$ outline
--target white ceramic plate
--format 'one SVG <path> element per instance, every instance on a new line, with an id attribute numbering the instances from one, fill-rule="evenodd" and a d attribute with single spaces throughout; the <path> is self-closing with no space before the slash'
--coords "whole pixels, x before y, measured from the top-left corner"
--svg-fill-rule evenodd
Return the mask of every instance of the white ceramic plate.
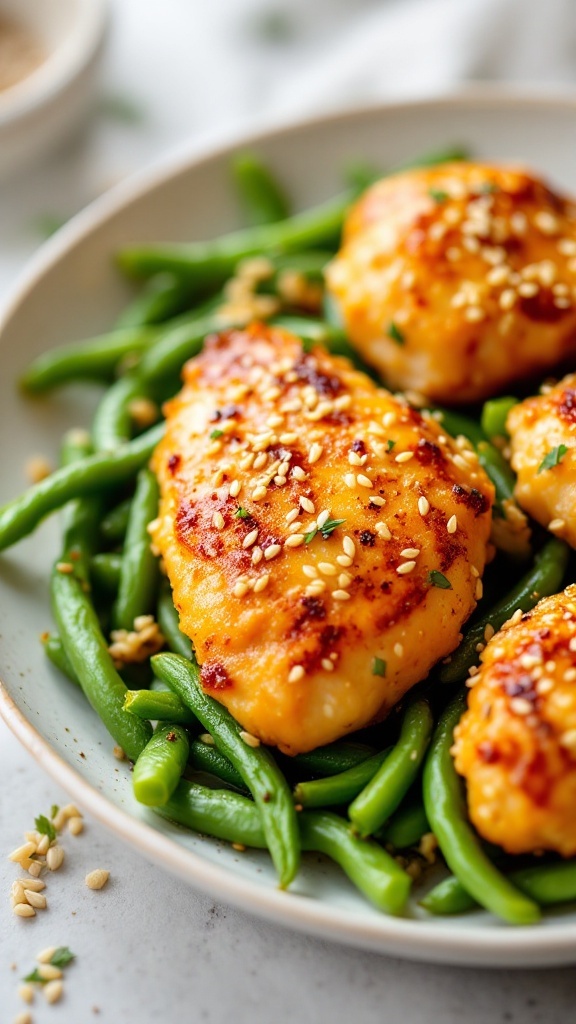
<path id="1" fill-rule="evenodd" d="M 87 810 L 123 839 L 166 868 L 223 899 L 295 928 L 398 956 L 463 964 L 506 966 L 546 965 L 576 962 L 576 911 L 568 909 L 549 914 L 538 928 L 510 928 L 481 912 L 454 919 L 431 919 L 413 905 L 404 919 L 386 918 L 368 905 L 334 867 L 310 855 L 290 893 L 279 893 L 267 855 L 256 852 L 236 853 L 227 845 L 195 836 L 156 818 L 133 800 L 128 769 L 113 759 L 111 739 L 79 693 L 48 666 L 36 637 L 51 624 L 47 590 L 49 567 L 58 549 L 57 523 L 52 519 L 32 537 L 0 557 L 1 713 L 36 760 Z M 55 458 L 60 435 L 68 425 L 87 422 L 96 395 L 86 387 L 65 391 L 43 400 L 25 400 L 18 396 L 14 381 L 32 356 L 52 345 L 107 329 L 130 293 L 114 270 L 112 258 L 118 246 L 141 241 L 177 241 L 217 234 L 235 226 L 237 215 L 228 179 L 228 158 L 235 145 L 206 156 L 186 155 L 122 187 L 92 206 L 45 246 L 24 275 L 4 316 L 0 337 L 2 374 L 0 380 L 0 501 L 6 500 L 24 487 L 23 464 L 28 454 L 41 452 Z M 490 90 L 453 99 L 385 106 L 299 124 L 241 142 L 256 148 L 285 182 L 299 207 L 334 195 L 341 188 L 341 169 L 353 160 L 366 159 L 384 167 L 429 149 L 460 141 L 470 146 L 476 155 L 490 159 L 527 161 L 569 190 L 576 180 L 576 98 L 520 98 Z"/>

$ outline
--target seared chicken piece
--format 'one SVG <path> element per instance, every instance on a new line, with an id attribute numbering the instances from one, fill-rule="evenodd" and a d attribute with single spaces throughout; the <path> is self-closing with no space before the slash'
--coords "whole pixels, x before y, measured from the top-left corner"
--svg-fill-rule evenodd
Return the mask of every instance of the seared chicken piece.
<path id="1" fill-rule="evenodd" d="M 571 585 L 562 593 L 542 600 L 533 611 L 513 620 L 486 645 L 479 674 L 473 677 L 468 708 L 455 732 L 455 766 L 467 781 L 469 810 L 472 821 L 482 836 L 513 854 L 549 849 L 568 857 L 576 854 L 576 585 Z"/>
<path id="2" fill-rule="evenodd" d="M 194 642 L 204 689 L 225 704 L 248 732 L 292 755 L 329 742 L 382 716 L 458 642 L 460 628 L 475 606 L 485 559 L 494 490 L 473 455 L 443 435 L 437 423 L 381 389 L 346 361 L 318 349 L 306 354 L 299 339 L 283 331 L 258 324 L 208 339 L 204 352 L 184 367 L 185 389 L 167 405 L 167 432 L 152 461 L 162 486 L 160 514 L 152 535 L 163 556 L 183 630 Z"/>
<path id="3" fill-rule="evenodd" d="M 352 209 L 346 224 L 342 249 L 327 270 L 327 285 L 339 304 L 350 338 L 364 357 L 382 372 L 391 387 L 415 390 L 443 403 L 458 403 L 488 397 L 512 381 L 550 367 L 576 348 L 576 206 L 522 170 L 462 162 L 406 172 L 375 183 Z"/>
<path id="4" fill-rule="evenodd" d="M 511 436 L 512 466 L 517 474 L 515 496 L 521 507 L 544 526 L 576 548 L 576 373 L 566 377 L 554 387 L 535 397 L 529 398 L 512 409 L 508 417 L 507 426 Z"/>

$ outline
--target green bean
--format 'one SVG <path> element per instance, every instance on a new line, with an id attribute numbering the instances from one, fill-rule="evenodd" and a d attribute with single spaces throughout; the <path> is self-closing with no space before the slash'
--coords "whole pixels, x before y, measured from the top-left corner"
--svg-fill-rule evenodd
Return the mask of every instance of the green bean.
<path id="1" fill-rule="evenodd" d="M 576 900 L 576 860 L 547 864 L 538 864 L 510 872 L 509 879 L 520 891 L 543 907 Z M 466 890 L 459 880 L 453 874 L 434 887 L 421 901 L 421 905 L 433 915 L 448 915 L 464 913 L 478 906 L 477 902 Z"/>
<path id="2" fill-rule="evenodd" d="M 457 775 L 451 753 L 454 729 L 466 707 L 466 694 L 458 694 L 445 711 L 436 728 L 424 768 L 423 785 L 424 803 L 428 820 L 449 868 L 459 879 L 467 890 L 485 907 L 511 924 L 532 924 L 540 918 L 539 907 L 517 890 L 488 859 L 467 819 L 462 780 Z"/>
<path id="3" fill-rule="evenodd" d="M 404 171 L 422 167 L 432 167 L 442 163 L 457 162 L 469 159 L 469 152 L 465 147 L 453 146 L 442 150 L 432 151 L 421 156 L 401 163 L 391 168 L 385 173 L 373 165 L 362 162 L 353 164 L 346 169 L 345 180 L 348 185 L 359 193 L 381 178 Z"/>
<path id="4" fill-rule="evenodd" d="M 287 219 L 290 214 L 287 199 L 279 185 L 269 170 L 254 153 L 247 152 L 236 154 L 232 161 L 232 171 L 235 184 L 244 210 L 250 223 L 254 225 L 268 224 Z"/>
<path id="5" fill-rule="evenodd" d="M 116 328 L 134 328 L 161 323 L 174 317 L 184 309 L 189 298 L 189 291 L 180 280 L 169 274 L 161 274 L 147 281 L 142 291 L 122 313 L 116 323 Z"/>
<path id="6" fill-rule="evenodd" d="M 430 828 L 422 800 L 418 799 L 402 804 L 385 825 L 374 835 L 378 840 L 399 849 L 415 846 L 419 843 L 423 835 L 429 832 Z"/>
<path id="7" fill-rule="evenodd" d="M 390 748 L 376 754 L 343 772 L 319 780 L 299 782 L 295 788 L 294 793 L 295 803 L 307 807 L 323 807 L 337 805 L 346 805 L 358 795 L 373 778 L 390 753 Z"/>
<path id="8" fill-rule="evenodd" d="M 137 327 L 119 329 L 104 335 L 52 349 L 36 358 L 27 369 L 20 382 L 23 389 L 30 393 L 40 393 L 73 380 L 91 380 L 108 381 L 113 378 L 116 368 L 122 359 L 134 353 L 141 353 L 158 337 L 158 328 Z"/>
<path id="9" fill-rule="evenodd" d="M 56 563 L 51 578 L 51 596 L 54 616 L 67 658 L 88 700 L 114 739 L 123 749 L 131 760 L 135 760 L 145 745 L 150 735 L 150 727 L 124 711 L 123 704 L 126 688 L 113 663 L 95 611 L 88 596 L 90 561 L 97 535 L 100 515 L 99 501 L 79 499 L 66 506 L 65 514 L 66 525 L 62 558 Z M 82 446 L 80 432 L 71 432 L 64 453 L 64 461 L 69 463 L 62 471 L 72 470 L 91 460 L 85 459 L 78 463 L 70 461 Z M 73 571 L 61 572 L 61 564 L 73 566 Z"/>
<path id="10" fill-rule="evenodd" d="M 232 275 L 238 262 L 243 259 L 269 252 L 284 253 L 325 246 L 331 248 L 337 246 L 344 217 L 352 197 L 352 193 L 346 193 L 322 205 L 282 221 L 242 230 L 208 241 L 160 246 L 138 246 L 121 250 L 118 259 L 121 269 L 131 277 L 144 278 L 163 271 L 169 271 L 187 281 L 196 294 L 221 285 Z"/>
<path id="11" fill-rule="evenodd" d="M 514 489 L 516 481 L 516 477 L 510 466 L 500 451 L 488 441 L 481 441 L 476 448 L 480 464 L 488 475 L 495 487 L 497 502 L 502 503 L 510 500 L 514 501 Z"/>
<path id="12" fill-rule="evenodd" d="M 149 459 L 164 431 L 163 422 L 112 453 L 100 453 L 89 456 L 72 465 L 63 467 L 30 488 L 20 496 L 0 508 L 0 550 L 4 549 L 31 533 L 46 516 L 74 498 L 101 492 L 103 488 L 111 487 L 132 478 Z"/>
<path id="13" fill-rule="evenodd" d="M 138 802 L 152 807 L 166 804 L 180 781 L 188 759 L 189 743 L 187 733 L 179 724 L 159 724 L 150 739 L 140 754 L 134 766 L 132 779 L 134 794 Z"/>
<path id="14" fill-rule="evenodd" d="M 483 616 L 464 631 L 464 638 L 452 656 L 450 661 L 442 665 L 439 672 L 439 678 L 442 683 L 452 684 L 463 680 L 467 677 L 469 668 L 478 662 L 478 645 L 485 643 L 485 634 L 486 626 L 490 626 L 497 632 L 518 608 L 525 612 L 532 609 L 541 598 L 559 592 L 568 562 L 569 548 L 563 541 L 553 538 L 546 543 L 535 557 L 533 566 L 507 594 Z"/>
<path id="15" fill-rule="evenodd" d="M 158 559 L 152 552 L 148 525 L 157 516 L 159 495 L 158 485 L 155 475 L 149 470 L 145 468 L 139 471 L 128 524 L 122 558 L 118 593 L 113 615 L 116 628 L 133 630 L 135 619 L 150 612 L 153 606 L 159 577 Z"/>
<path id="16" fill-rule="evenodd" d="M 236 770 L 228 758 L 215 747 L 200 740 L 194 740 L 190 745 L 189 763 L 197 770 L 209 773 L 230 785 L 245 792 L 249 792 L 240 773 Z"/>
<path id="17" fill-rule="evenodd" d="M 323 318 L 328 325 L 334 329 L 344 332 L 344 324 L 342 314 L 336 299 L 332 294 L 326 291 L 323 297 Z"/>
<path id="18" fill-rule="evenodd" d="M 475 446 L 479 443 L 487 440 L 486 436 L 481 426 L 474 420 L 450 409 L 440 408 L 430 410 L 441 425 L 452 437 L 464 436 Z"/>
<path id="19" fill-rule="evenodd" d="M 330 776 L 346 771 L 363 762 L 376 753 L 375 748 L 363 743 L 343 740 L 345 741 L 335 742 L 323 747 L 318 747 L 311 751 L 297 755 L 290 761 L 311 773 L 323 776 Z"/>
<path id="20" fill-rule="evenodd" d="M 94 447 L 96 451 L 112 451 L 130 440 L 132 435 L 132 420 L 129 408 L 130 401 L 142 394 L 142 384 L 135 376 L 128 375 L 121 377 L 108 388 L 98 406 L 93 420 L 91 433 Z"/>
<path id="21" fill-rule="evenodd" d="M 293 253 L 283 256 L 272 256 L 268 258 L 273 270 L 270 276 L 257 283 L 256 290 L 257 294 L 281 294 L 282 275 L 287 271 L 293 271 L 300 275 L 309 283 L 320 285 L 324 285 L 324 270 L 327 264 L 332 259 L 333 253 L 323 250 L 309 250 L 301 253 Z"/>
<path id="22" fill-rule="evenodd" d="M 157 608 L 157 622 L 170 650 L 189 659 L 192 657 L 192 647 L 190 639 L 180 631 L 178 612 L 174 606 L 171 589 L 167 580 L 163 580 L 160 585 Z"/>
<path id="23" fill-rule="evenodd" d="M 104 540 L 113 543 L 123 541 L 126 531 L 131 507 L 132 497 L 125 499 L 105 514 L 100 525 L 100 531 Z"/>
<path id="24" fill-rule="evenodd" d="M 57 635 L 51 634 L 46 634 L 42 639 L 43 648 L 47 656 L 54 666 L 72 682 L 79 686 L 79 682 L 65 651 L 61 639 Z"/>
<path id="25" fill-rule="evenodd" d="M 241 326 L 240 322 L 227 321 L 213 313 L 207 315 L 202 314 L 186 323 L 174 326 L 165 330 L 155 343 L 143 355 L 138 367 L 139 376 L 142 381 L 152 385 L 174 374 L 180 374 L 184 363 L 201 351 L 207 334 L 221 331 L 226 327 Z"/>
<path id="26" fill-rule="evenodd" d="M 432 715 L 428 702 L 421 700 L 408 706 L 404 713 L 399 738 L 394 748 L 372 779 L 360 793 L 349 807 L 349 817 L 356 831 L 361 835 L 369 835 L 382 826 L 400 804 L 415 779 L 429 743 L 433 725 Z"/>
<path id="27" fill-rule="evenodd" d="M 147 721 L 173 722 L 178 724 L 191 725 L 197 725 L 197 719 L 187 706 L 183 703 L 177 695 L 168 690 L 164 691 L 143 689 L 127 691 L 124 701 L 124 708 L 141 719 Z"/>
<path id="28" fill-rule="evenodd" d="M 357 888 L 379 909 L 393 915 L 401 914 L 408 898 L 412 881 L 392 857 L 375 842 L 360 839 L 352 834 L 345 820 L 330 812 L 309 812 L 299 814 L 299 823 L 302 849 L 318 851 L 328 856 L 338 864 Z"/>
<path id="29" fill-rule="evenodd" d="M 277 767 L 270 753 L 263 746 L 251 747 L 242 740 L 242 729 L 225 708 L 203 692 L 200 686 L 198 665 L 176 654 L 158 654 L 151 659 L 155 673 L 172 688 L 193 711 L 208 731 L 213 735 L 217 745 L 239 771 L 250 790 L 259 809 L 269 849 L 279 875 L 281 888 L 287 887 L 297 872 L 299 861 L 299 845 L 296 815 L 290 791 L 284 777 Z"/>
<path id="30" fill-rule="evenodd" d="M 351 835 L 345 821 L 330 813 L 304 812 L 297 817 L 303 849 L 321 852 L 335 860 L 353 882 L 379 909 L 392 914 L 402 913 L 412 883 L 404 871 L 375 843 L 358 839 Z M 226 790 L 213 790 L 182 779 L 169 801 L 164 806 L 155 808 L 155 813 L 195 831 L 237 844 L 255 848 L 266 848 L 267 842 L 256 804 L 242 795 Z"/>
<path id="31" fill-rule="evenodd" d="M 488 438 L 509 436 L 506 425 L 508 415 L 512 408 L 519 403 L 516 397 L 505 396 L 486 401 L 483 406 L 481 416 L 481 424 L 484 431 Z"/>
<path id="32" fill-rule="evenodd" d="M 309 344 L 317 344 L 325 346 L 333 353 L 347 355 L 353 351 L 342 329 L 332 327 L 325 321 L 316 318 L 283 314 L 279 314 L 270 320 L 271 325 L 280 327 L 296 335 Z"/>
<path id="33" fill-rule="evenodd" d="M 119 585 L 122 560 L 122 556 L 117 553 L 108 553 L 98 553 L 92 557 L 90 565 L 90 573 L 93 584 L 111 593 L 116 593 Z"/>

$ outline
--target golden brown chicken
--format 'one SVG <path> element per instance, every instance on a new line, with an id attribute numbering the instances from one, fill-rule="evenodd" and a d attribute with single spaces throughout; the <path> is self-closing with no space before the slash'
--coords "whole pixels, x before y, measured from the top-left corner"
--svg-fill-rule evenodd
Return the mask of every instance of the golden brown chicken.
<path id="1" fill-rule="evenodd" d="M 514 619 L 488 643 L 482 656 L 482 666 L 472 682 L 468 708 L 455 732 L 455 766 L 467 781 L 470 818 L 482 836 L 512 853 L 552 849 L 567 857 L 576 855 L 576 584 L 559 594 L 542 600 L 532 612 Z"/>
<path id="2" fill-rule="evenodd" d="M 347 362 L 318 349 L 306 354 L 299 339 L 277 328 L 254 326 L 208 339 L 204 352 L 184 368 L 185 388 L 167 407 L 167 432 L 152 461 L 161 485 L 161 508 L 152 536 L 164 558 L 183 630 L 193 640 L 205 690 L 224 703 L 249 733 L 290 753 L 308 750 L 357 729 L 384 714 L 439 660 L 457 645 L 461 625 L 474 608 L 480 593 L 494 490 L 473 455 L 444 436 L 438 424 L 381 389 Z"/>
<path id="3" fill-rule="evenodd" d="M 568 353 L 576 351 L 576 206 L 522 170 L 463 162 L 405 172 L 378 182 L 366 192 L 348 216 L 341 250 L 327 270 L 327 285 L 339 304 L 351 340 L 369 363 L 380 369 L 390 387 L 415 390 L 443 403 L 456 403 L 488 397 L 512 381 L 553 366 Z"/>
<path id="4" fill-rule="evenodd" d="M 511 463 L 517 474 L 515 493 L 518 503 L 535 519 L 576 548 L 576 375 L 569 375 L 544 393 L 526 400 L 513 408 L 508 417 L 507 426 L 511 436 Z"/>

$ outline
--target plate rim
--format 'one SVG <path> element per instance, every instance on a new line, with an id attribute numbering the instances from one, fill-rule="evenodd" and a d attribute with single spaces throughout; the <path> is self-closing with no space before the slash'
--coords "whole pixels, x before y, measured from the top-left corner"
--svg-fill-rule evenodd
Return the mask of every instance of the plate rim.
<path id="1" fill-rule="evenodd" d="M 576 923 L 555 922 L 544 928 L 490 924 L 478 929 L 452 922 L 441 930 L 433 921 L 382 916 L 368 919 L 298 894 L 269 889 L 209 861 L 117 806 L 67 763 L 27 719 L 0 678 L 0 716 L 37 763 L 107 829 L 154 862 L 212 896 L 270 921 L 320 937 L 414 960 L 465 965 L 510 967 L 547 966 L 576 963 Z M 186 144 L 132 176 L 88 205 L 51 239 L 44 243 L 18 276 L 0 310 L 0 336 L 23 301 L 48 269 L 99 225 L 113 217 L 123 207 L 179 173 L 230 153 L 238 145 L 250 146 L 320 124 L 343 122 L 365 115 L 432 107 L 469 109 L 488 102 L 496 106 L 552 108 L 566 107 L 576 112 L 576 89 L 551 90 L 543 95 L 528 88 L 511 88 L 482 82 L 445 95 L 388 102 L 365 103 L 309 117 L 290 117 L 247 133 L 241 130 L 196 144 Z"/>

